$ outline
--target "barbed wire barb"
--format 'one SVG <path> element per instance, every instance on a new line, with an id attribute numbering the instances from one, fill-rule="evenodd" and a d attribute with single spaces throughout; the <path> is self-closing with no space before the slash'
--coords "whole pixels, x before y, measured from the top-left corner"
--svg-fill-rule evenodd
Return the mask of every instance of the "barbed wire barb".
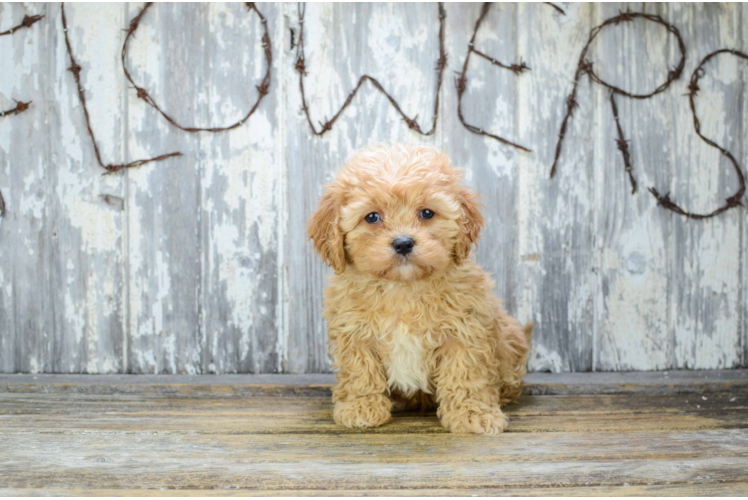
<path id="1" fill-rule="evenodd" d="M 130 39 L 134 37 L 140 22 L 147 11 L 152 6 L 152 2 L 147 2 L 139 13 L 131 20 L 121 52 L 121 63 L 126 78 L 137 92 L 138 97 L 155 109 L 173 126 L 186 132 L 209 132 L 214 133 L 228 131 L 242 126 L 255 113 L 264 97 L 269 93 L 271 84 L 272 52 L 272 45 L 267 24 L 267 20 L 259 10 L 254 2 L 246 2 L 245 4 L 248 10 L 255 13 L 259 17 L 264 33 L 261 39 L 266 65 L 266 71 L 260 83 L 254 87 L 258 90 L 257 99 L 244 117 L 233 124 L 221 127 L 208 127 L 186 126 L 181 124 L 163 110 L 145 89 L 136 84 L 127 66 L 127 56 Z"/>
<path id="2" fill-rule="evenodd" d="M 3 32 L 0 32 L 0 36 L 5 36 L 12 35 L 18 31 L 25 28 L 29 28 L 44 17 L 43 15 L 25 15 L 21 23 Z M 25 102 L 16 100 L 14 99 L 17 105 L 13 108 L 0 112 L 0 118 L 1 118 L 11 115 L 17 115 L 29 109 L 29 107 L 32 101 Z M 0 218 L 4 216 L 6 212 L 5 201 L 0 189 Z"/>
<path id="3" fill-rule="evenodd" d="M 741 200 L 746 190 L 746 184 L 743 172 L 733 155 L 725 148 L 703 135 L 699 118 L 696 112 L 695 99 L 699 90 L 698 80 L 705 75 L 704 66 L 713 58 L 721 54 L 730 54 L 748 61 L 748 54 L 732 49 L 721 49 L 713 52 L 704 57 L 693 73 L 687 87 L 689 92 L 685 95 L 689 96 L 689 106 L 692 113 L 694 129 L 700 138 L 709 145 L 719 150 L 731 163 L 738 178 L 739 184 L 738 190 L 731 196 L 726 199 L 724 204 L 711 212 L 703 214 L 689 212 L 678 205 L 670 197 L 670 193 L 661 196 L 655 187 L 650 187 L 649 191 L 657 200 L 659 205 L 676 213 L 692 219 L 705 219 L 713 217 L 733 208 L 743 205 Z"/>
<path id="4" fill-rule="evenodd" d="M 13 34 L 20 29 L 29 28 L 44 17 L 44 15 L 37 15 L 31 16 L 25 15 L 21 23 L 3 32 L 0 32 L 0 36 L 12 35 Z"/>
<path id="5" fill-rule="evenodd" d="M 457 107 L 458 118 L 465 128 L 470 132 L 492 138 L 504 144 L 528 152 L 532 151 L 528 148 L 492 133 L 486 131 L 467 122 L 464 117 L 462 107 L 462 99 L 467 88 L 467 84 L 468 80 L 467 75 L 469 66 L 470 56 L 474 54 L 487 60 L 492 64 L 498 67 L 512 71 L 517 75 L 531 69 L 520 59 L 519 63 L 507 64 L 503 63 L 481 51 L 475 48 L 475 40 L 478 32 L 491 6 L 491 2 L 484 2 L 481 9 L 481 13 L 476 22 L 472 36 L 468 44 L 468 50 L 463 64 L 462 71 L 455 83 L 458 96 Z M 555 8 L 560 10 L 557 6 L 550 4 Z"/>
<path id="6" fill-rule="evenodd" d="M 61 3 L 61 10 L 64 37 L 67 51 L 71 66 L 67 69 L 73 74 L 77 87 L 77 91 L 84 114 L 87 130 L 92 142 L 96 159 L 99 165 L 109 173 L 116 172 L 123 169 L 137 167 L 147 163 L 160 161 L 170 157 L 181 156 L 181 152 L 175 152 L 162 155 L 153 158 L 137 160 L 126 164 L 107 164 L 103 161 L 94 132 L 92 128 L 84 90 L 82 86 L 80 75 L 81 73 L 81 67 L 77 62 L 74 56 L 68 34 L 68 29 L 64 3 Z"/>
<path id="7" fill-rule="evenodd" d="M 622 127 L 620 123 L 615 97 L 615 93 L 611 91 L 610 94 L 610 100 L 615 123 L 616 125 L 618 137 L 616 143 L 622 155 L 624 163 L 625 170 L 628 175 L 631 186 L 632 187 L 631 194 L 635 194 L 637 188 L 637 184 L 633 174 L 632 164 L 630 154 L 628 141 L 625 139 Z"/>
<path id="8" fill-rule="evenodd" d="M 317 129 L 314 125 L 311 117 L 304 84 L 304 77 L 308 75 L 306 66 L 304 40 L 305 31 L 304 20 L 306 4 L 300 1 L 297 5 L 299 20 L 299 33 L 296 45 L 297 52 L 296 56 L 295 69 L 299 74 L 299 85 L 302 101 L 301 109 L 305 114 L 310 128 L 313 134 L 319 136 L 332 129 L 335 122 L 349 105 L 363 84 L 368 81 L 389 100 L 391 104 L 406 123 L 409 128 L 422 135 L 431 135 L 435 132 L 438 119 L 439 104 L 444 70 L 446 66 L 447 58 L 444 48 L 445 25 L 446 15 L 443 3 L 438 3 L 438 16 L 440 25 L 439 34 L 439 57 L 437 61 L 437 83 L 433 109 L 433 116 L 430 129 L 424 131 L 415 118 L 410 118 L 402 109 L 400 105 L 396 100 L 382 85 L 377 79 L 367 74 L 362 75 L 354 89 L 349 93 L 344 103 L 332 118 L 320 124 L 321 128 Z"/>

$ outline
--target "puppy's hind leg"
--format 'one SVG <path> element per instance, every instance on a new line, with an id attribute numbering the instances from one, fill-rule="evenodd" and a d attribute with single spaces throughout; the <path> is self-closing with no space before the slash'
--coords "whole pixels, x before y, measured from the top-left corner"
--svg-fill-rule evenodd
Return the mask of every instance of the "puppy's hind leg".
<path id="1" fill-rule="evenodd" d="M 514 318 L 506 316 L 499 321 L 499 335 L 501 346 L 498 352 L 500 379 L 500 399 L 501 405 L 513 403 L 521 396 L 523 385 L 523 378 L 526 373 L 527 357 L 532 336 L 533 323 L 529 322 L 521 327 Z"/>

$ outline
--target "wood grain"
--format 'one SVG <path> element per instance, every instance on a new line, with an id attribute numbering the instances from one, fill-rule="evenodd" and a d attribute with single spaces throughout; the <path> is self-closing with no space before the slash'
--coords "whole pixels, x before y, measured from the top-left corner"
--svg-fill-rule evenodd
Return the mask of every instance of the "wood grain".
<path id="1" fill-rule="evenodd" d="M 47 203 L 47 223 L 51 229 L 50 261 L 43 267 L 49 275 L 52 323 L 45 333 L 52 338 L 53 349 L 48 355 L 51 368 L 45 371 L 76 373 L 114 373 L 123 371 L 124 313 L 124 273 L 125 177 L 121 175 L 105 175 L 95 158 L 93 145 L 88 135 L 73 75 L 66 69 L 71 65 L 64 43 L 59 5 L 48 4 L 44 26 L 56 42 L 52 73 L 60 76 L 46 104 L 54 106 L 55 112 L 49 125 L 51 158 L 54 168 L 44 168 L 52 189 Z M 125 103 L 124 78 L 114 57 L 100 62 L 96 59 L 99 50 L 110 53 L 119 49 L 119 39 L 110 35 L 124 22 L 125 16 L 121 5 L 113 4 L 106 5 L 77 4 L 66 9 L 70 42 L 76 60 L 82 68 L 81 79 L 87 98 L 87 104 L 101 154 L 107 162 L 122 162 L 126 153 L 122 136 L 126 135 L 127 125 L 117 116 Z M 102 22 L 87 24 L 91 18 L 100 18 Z"/>
<path id="2" fill-rule="evenodd" d="M 527 27 L 519 31 L 519 50 L 532 70 L 518 84 L 519 118 L 517 126 L 520 142 L 534 149 L 531 155 L 520 154 L 519 249 L 522 273 L 522 303 L 518 313 L 521 318 L 534 318 L 533 349 L 528 360 L 529 369 L 540 371 L 587 371 L 592 369 L 597 258 L 593 249 L 594 216 L 599 210 L 594 204 L 594 171 L 597 167 L 592 159 L 596 149 L 594 120 L 596 104 L 586 83 L 581 86 L 578 99 L 580 103 L 570 124 L 558 173 L 552 180 L 549 176 L 559 131 L 579 55 L 593 26 L 594 4 L 571 4 L 563 17 L 548 5 L 528 4 L 519 6 L 518 26 Z"/>
<path id="3" fill-rule="evenodd" d="M 234 387 L 223 382 L 196 386 L 176 382 L 190 377 L 173 377 L 171 389 L 156 380 L 129 384 L 131 392 L 106 390 L 125 384 L 82 384 L 78 390 L 26 390 L 27 375 L 7 384 L 0 394 L 0 435 L 5 451 L 0 458 L 0 493 L 7 495 L 40 494 L 71 495 L 150 495 L 162 493 L 249 495 L 282 493 L 313 496 L 321 494 L 384 495 L 574 494 L 578 495 L 653 494 L 746 494 L 748 486 L 744 472 L 748 440 L 748 393 L 725 388 L 719 393 L 605 394 L 555 396 L 526 396 L 508 409 L 510 431 L 496 438 L 450 434 L 443 429 L 433 414 L 396 413 L 392 422 L 374 430 L 348 430 L 332 423 L 330 398 L 300 393 L 295 396 L 252 396 L 233 392 Z M 211 387 L 211 392 L 199 391 L 194 387 Z M 300 386 L 280 386 L 291 392 Z M 628 380 L 629 387 L 640 383 Z"/>
<path id="4" fill-rule="evenodd" d="M 280 370 L 281 354 L 276 347 L 282 328 L 278 321 L 279 297 L 279 250 L 281 179 L 282 132 L 277 111 L 283 98 L 283 90 L 279 89 L 279 75 L 284 59 L 276 58 L 271 69 L 271 84 L 277 90 L 268 94 L 246 125 L 234 131 L 203 137 L 200 206 L 201 271 L 200 300 L 197 307 L 201 323 L 201 372 L 206 373 L 272 373 Z M 206 66 L 209 118 L 212 124 L 232 123 L 246 114 L 257 98 L 259 84 L 266 68 L 261 39 L 264 31 L 259 16 L 249 12 L 244 4 L 209 4 L 205 13 L 206 33 L 204 56 Z M 267 20 L 271 41 L 276 41 L 275 52 L 281 51 L 284 33 L 279 25 L 281 5 L 264 4 L 258 7 Z"/>
<path id="5" fill-rule="evenodd" d="M 61 394 L 140 394 L 169 396 L 208 397 L 214 394 L 221 397 L 287 396 L 330 396 L 334 378 L 332 374 L 278 375 L 197 375 L 191 376 L 162 374 L 158 375 L 53 375 L 46 374 L 29 375 L 0 375 L 0 392 L 52 393 Z M 553 374 L 549 373 L 529 373 L 524 378 L 524 395 L 536 395 L 650 394 L 703 393 L 748 392 L 748 370 L 678 370 L 662 372 L 598 372 Z"/>
<path id="6" fill-rule="evenodd" d="M 181 393 L 172 395 L 118 394 L 113 402 L 111 394 L 32 394 L 0 395 L 5 430 L 35 429 L 40 432 L 62 428 L 74 433 L 95 430 L 102 432 L 181 432 L 187 428 L 191 433 L 220 434 L 361 434 L 446 433 L 434 415 L 398 414 L 391 423 L 373 430 L 346 429 L 333 424 L 330 397 L 313 395 L 297 398 L 282 396 L 243 397 L 214 395 L 191 397 L 184 389 Z M 523 396 L 519 405 L 505 408 L 510 420 L 510 432 L 583 432 L 592 429 L 601 431 L 733 429 L 746 427 L 748 400 L 746 394 L 728 393 L 701 395 L 691 393 L 665 396 L 633 394 L 627 395 Z"/>
<path id="7" fill-rule="evenodd" d="M 685 93 L 688 76 L 706 54 L 718 48 L 748 48 L 748 6 L 728 4 L 564 4 L 565 16 L 546 4 L 493 4 L 475 41 L 480 50 L 508 64 L 524 60 L 531 70 L 518 76 L 477 57 L 471 60 L 463 105 L 468 121 L 532 148 L 528 154 L 467 131 L 458 120 L 454 73 L 461 70 L 481 4 L 447 4 L 445 48 L 448 55 L 435 135 L 424 137 L 410 130 L 384 97 L 367 83 L 330 132 L 313 137 L 301 107 L 295 47 L 299 31 L 297 4 L 262 4 L 273 46 L 272 85 L 257 111 L 245 125 L 227 133 L 186 133 L 173 128 L 126 85 L 118 60 L 125 29 L 142 5 L 69 5 L 70 39 L 81 67 L 91 118 L 104 158 L 119 163 L 180 150 L 185 156 L 102 177 L 85 130 L 62 38 L 59 4 L 0 4 L 0 31 L 19 23 L 25 14 L 46 16 L 32 27 L 0 38 L 0 109 L 13 108 L 13 99 L 34 101 L 25 113 L 0 119 L 0 185 L 8 210 L 0 222 L 0 373 L 330 373 L 320 299 L 329 271 L 312 252 L 304 228 L 324 185 L 352 153 L 364 145 L 396 141 L 435 145 L 448 151 L 471 185 L 484 194 L 486 227 L 475 258 L 496 279 L 496 292 L 512 315 L 536 322 L 529 371 L 645 370 L 741 367 L 748 361 L 748 245 L 744 207 L 705 221 L 687 220 L 660 208 L 645 188 L 654 186 L 693 210 L 706 210 L 722 200 L 734 185 L 734 174 L 716 152 L 695 135 Z M 264 68 L 258 18 L 239 4 L 191 5 L 156 5 L 147 12 L 129 49 L 128 66 L 135 77 L 177 121 L 192 125 L 224 125 L 245 114 Z M 364 72 L 376 76 L 409 114 L 429 124 L 436 85 L 439 19 L 436 4 L 308 4 L 306 18 L 307 98 L 314 123 L 332 116 Z M 639 189 L 632 196 L 615 138 L 608 92 L 584 77 L 555 178 L 547 178 L 580 51 L 594 26 L 627 9 L 658 14 L 681 30 L 688 52 L 684 74 L 664 92 L 648 100 L 617 99 Z M 652 89 L 679 55 L 673 39 L 658 25 L 640 20 L 606 28 L 590 50 L 602 78 L 630 89 Z M 709 65 L 697 103 L 705 134 L 730 149 L 744 169 L 748 162 L 745 63 L 724 55 Z"/>
<path id="8" fill-rule="evenodd" d="M 485 230 L 476 250 L 476 260 L 491 274 L 496 283 L 494 290 L 511 314 L 517 313 L 519 287 L 517 274 L 520 267 L 518 248 L 519 220 L 518 215 L 519 178 L 518 173 L 520 157 L 528 154 L 489 138 L 469 132 L 457 119 L 457 97 L 452 77 L 454 73 L 446 72 L 443 146 L 455 165 L 464 169 L 467 183 L 482 195 Z M 519 109 L 516 98 L 518 85 L 525 85 L 527 73 L 518 76 L 508 70 L 499 68 L 484 59 L 473 54 L 470 59 L 467 76 L 467 88 L 462 99 L 463 117 L 471 124 L 515 142 Z M 516 21 L 518 5 L 509 3 L 492 5 L 477 34 L 475 48 L 506 64 L 512 64 L 518 59 L 517 38 L 518 29 Z M 482 4 L 481 3 L 447 5 L 447 30 L 446 50 L 450 58 L 450 66 L 456 71 L 461 70 Z M 527 316 L 523 322 L 533 319 Z"/>
<path id="9" fill-rule="evenodd" d="M 326 328 L 322 318 L 322 291 L 330 271 L 313 252 L 305 231 L 306 221 L 316 208 L 323 185 L 329 183 L 348 157 L 361 147 L 398 140 L 411 143 L 441 145 L 443 119 L 433 136 L 422 136 L 410 130 L 385 97 L 367 83 L 336 122 L 333 129 L 321 137 L 313 136 L 303 113 L 293 52 L 289 51 L 284 83 L 287 88 L 285 110 L 287 124 L 285 152 L 287 214 L 285 234 L 284 279 L 286 328 L 284 346 L 283 371 L 290 373 L 329 372 Z M 370 74 L 379 80 L 398 101 L 409 116 L 419 115 L 419 124 L 431 121 L 436 83 L 436 62 L 439 56 L 438 33 L 439 27 L 438 10 L 435 4 L 362 4 L 308 4 L 305 13 L 306 93 L 312 119 L 315 124 L 333 116 L 356 85 L 361 75 Z M 299 32 L 296 4 L 284 4 L 291 27 Z"/>
<path id="10" fill-rule="evenodd" d="M 0 121 L 0 184 L 6 204 L 6 215 L 0 219 L 0 372 L 26 371 L 52 371 L 52 338 L 43 334 L 52 327 L 52 284 L 50 280 L 48 263 L 51 256 L 54 232 L 46 221 L 53 189 L 45 173 L 45 166 L 51 161 L 46 139 L 38 132 L 44 129 L 46 101 L 45 95 L 53 90 L 38 76 L 42 72 L 48 73 L 52 57 L 44 47 L 57 30 L 45 19 L 28 29 L 17 32 L 13 35 L 0 37 L 1 64 L 0 77 L 0 108 L 7 109 L 14 107 L 13 99 L 33 102 L 26 112 L 16 116 L 7 116 Z M 24 15 L 47 14 L 48 10 L 39 5 L 32 6 L 4 3 L 0 7 L 0 32 L 20 23 Z"/>
<path id="11" fill-rule="evenodd" d="M 691 484 L 638 485 L 620 486 L 597 486 L 571 487 L 560 485 L 545 487 L 507 488 L 437 489 L 425 488 L 413 489 L 409 488 L 352 490 L 338 489 L 293 489 L 294 496 L 317 497 L 389 496 L 394 497 L 419 496 L 429 497 L 506 496 L 522 497 L 569 496 L 652 496 L 677 497 L 701 495 L 706 496 L 744 496 L 746 492 L 746 483 Z M 51 488 L 39 489 L 16 488 L 12 489 L 0 489 L 0 496 L 41 496 L 45 495 L 86 497 L 93 496 L 164 496 L 249 497 L 256 496 L 260 497 L 289 496 L 288 490 L 264 490 L 260 489 L 242 490 L 228 488 L 215 490 L 187 489 L 170 490 L 166 489 L 139 490 L 129 489 L 65 489 Z"/>
<path id="12" fill-rule="evenodd" d="M 741 362 L 741 299 L 745 282 L 741 275 L 741 238 L 744 232 L 745 212 L 735 211 L 702 224 L 692 225 L 679 218 L 672 218 L 672 283 L 688 283 L 692 285 L 673 287 L 670 291 L 671 324 L 674 346 L 674 366 L 680 368 L 698 368 L 706 366 L 724 368 L 739 366 Z M 705 211 L 722 203 L 737 184 L 737 179 L 721 153 L 701 140 L 690 125 L 691 113 L 686 103 L 674 93 L 670 98 L 678 133 L 671 133 L 671 163 L 673 167 L 669 190 L 675 199 L 691 200 L 692 212 Z M 707 65 L 696 106 L 703 134 L 723 146 L 737 158 L 745 158 L 741 102 L 746 98 L 744 78 L 746 62 L 730 55 L 721 57 Z M 744 29 L 740 19 L 740 7 L 736 4 L 717 4 L 698 9 L 691 5 L 671 5 L 666 14 L 677 25 L 692 48 L 693 57 L 687 61 L 685 72 L 687 78 L 707 54 L 724 47 L 739 47 Z M 710 31 L 702 27 L 721 23 L 721 30 Z M 681 82 L 677 87 L 685 93 L 686 82 Z M 744 173 L 747 164 L 741 162 Z"/>
<path id="13" fill-rule="evenodd" d="M 179 150 L 185 156 L 126 172 L 128 183 L 126 210 L 127 215 L 128 359 L 127 371 L 131 373 L 196 373 L 201 365 L 201 350 L 199 304 L 201 279 L 200 173 L 204 167 L 204 157 L 201 153 L 202 134 L 184 134 L 172 127 L 152 108 L 139 99 L 134 91 L 127 90 L 128 150 L 133 159 Z M 204 123 L 208 121 L 207 93 L 208 83 L 203 44 L 207 34 L 204 29 L 206 5 L 195 5 L 192 9 L 178 4 L 156 5 L 143 19 L 136 37 L 128 47 L 128 67 L 134 78 L 177 120 Z M 127 5 L 127 19 L 133 18 L 139 12 L 140 6 Z"/>
<path id="14" fill-rule="evenodd" d="M 741 318 L 742 322 L 742 338 L 743 356 L 741 366 L 748 366 L 748 288 L 745 283 L 748 283 L 748 235 L 746 229 L 748 226 L 748 217 L 744 214 L 741 218 L 741 265 L 742 273 L 741 300 L 742 314 Z M 742 104 L 742 119 L 741 124 L 743 132 L 748 130 L 748 102 L 743 93 Z M 748 26 L 748 5 L 742 5 L 742 27 Z M 742 74 L 742 85 L 744 94 L 748 86 L 748 78 L 744 64 Z M 743 168 L 748 165 L 748 147 L 743 146 Z M 748 48 L 748 34 L 744 28 L 743 33 L 742 45 L 743 49 Z"/>
<path id="15" fill-rule="evenodd" d="M 657 201 L 646 191 L 649 186 L 667 185 L 676 170 L 666 147 L 671 131 L 689 122 L 675 121 L 667 107 L 670 96 L 683 87 L 679 80 L 666 92 L 641 101 L 616 95 L 621 124 L 630 148 L 634 172 L 639 187 L 633 196 L 621 154 L 616 145 L 617 134 L 610 103 L 609 90 L 595 84 L 594 93 L 597 104 L 596 144 L 608 146 L 596 148 L 595 161 L 596 204 L 599 208 L 596 219 L 596 246 L 599 263 L 599 281 L 596 289 L 595 368 L 604 371 L 672 368 L 674 346 L 668 327 L 670 320 L 669 302 L 670 270 L 670 248 L 681 244 L 671 240 L 671 223 L 686 224 L 656 205 Z M 660 25 L 641 19 L 606 27 L 594 42 L 594 64 L 602 79 L 632 93 L 643 94 L 651 92 L 666 80 L 668 70 L 677 64 L 679 55 L 675 38 Z M 642 11 L 641 4 L 611 5 L 599 5 L 595 21 L 597 25 L 625 10 Z M 645 11 L 668 18 L 663 5 L 646 5 Z M 629 69 L 620 73 L 620 67 Z"/>

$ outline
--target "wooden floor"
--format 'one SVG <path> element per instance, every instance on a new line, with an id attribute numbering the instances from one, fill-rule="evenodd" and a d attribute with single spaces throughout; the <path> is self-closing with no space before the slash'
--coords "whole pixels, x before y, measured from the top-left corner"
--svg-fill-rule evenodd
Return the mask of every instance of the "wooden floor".
<path id="1" fill-rule="evenodd" d="M 330 377 L 264 376 L 0 376 L 0 495 L 372 495 L 748 495 L 748 370 L 717 372 L 614 374 L 529 375 L 526 392 L 519 404 L 507 408 L 511 429 L 500 437 L 453 435 L 445 432 L 434 415 L 397 414 L 388 425 L 367 432 L 336 427 L 331 418 Z"/>

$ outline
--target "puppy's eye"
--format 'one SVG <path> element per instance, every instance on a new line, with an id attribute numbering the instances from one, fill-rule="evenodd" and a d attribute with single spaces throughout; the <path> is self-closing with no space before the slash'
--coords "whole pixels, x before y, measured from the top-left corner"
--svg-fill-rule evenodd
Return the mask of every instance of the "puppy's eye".
<path id="1" fill-rule="evenodd" d="M 371 224 L 375 224 L 379 222 L 381 218 L 379 214 L 375 212 L 368 214 L 364 219 L 367 223 Z"/>
<path id="2" fill-rule="evenodd" d="M 420 212 L 420 217 L 423 219 L 430 219 L 434 217 L 435 213 L 429 209 L 425 209 Z"/>

